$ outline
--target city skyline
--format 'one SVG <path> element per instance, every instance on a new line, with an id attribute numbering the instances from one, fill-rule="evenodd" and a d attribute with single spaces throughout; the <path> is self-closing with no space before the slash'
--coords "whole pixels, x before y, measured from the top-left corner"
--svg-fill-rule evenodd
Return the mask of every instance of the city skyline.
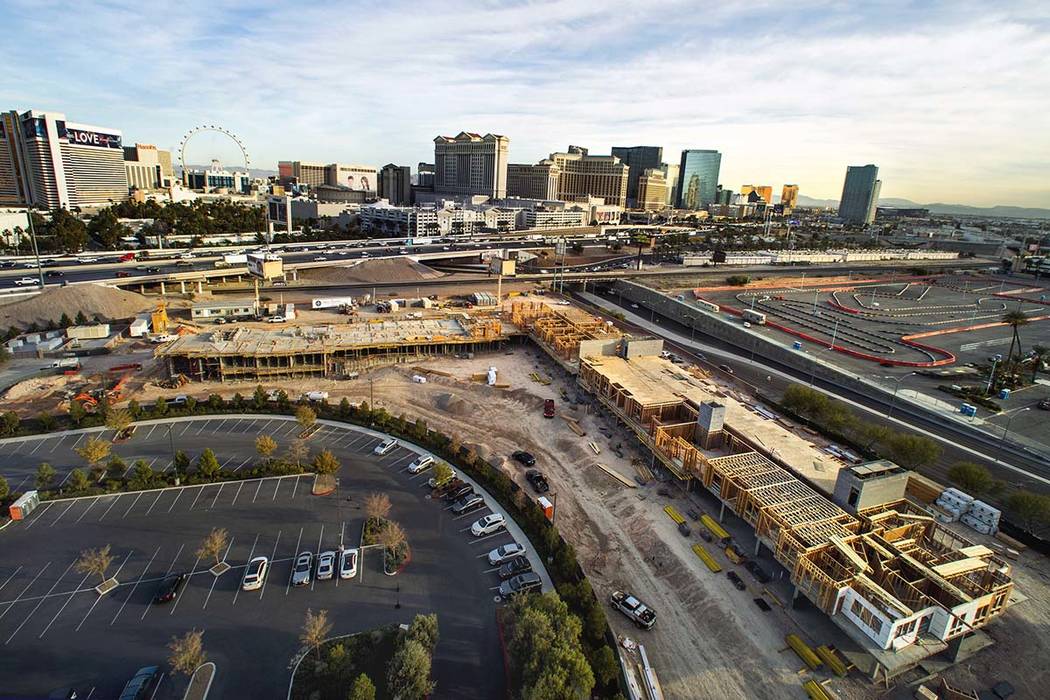
<path id="1" fill-rule="evenodd" d="M 1039 128 L 1050 65 L 1045 6 L 1021 2 L 989 9 L 981 4 L 903 5 L 891 12 L 818 3 L 697 9 L 681 4 L 592 8 L 575 3 L 414 6 L 409 13 L 397 2 L 378 10 L 345 13 L 345 21 L 310 7 L 240 4 L 218 7 L 190 0 L 159 15 L 146 6 L 118 3 L 78 10 L 78 30 L 59 43 L 49 40 L 55 24 L 68 18 L 62 8 L 16 1 L 4 3 L 10 34 L 10 74 L 22 77 L 0 86 L 4 109 L 59 111 L 82 123 L 114 125 L 127 140 L 171 149 L 190 128 L 201 123 L 223 124 L 247 142 L 255 168 L 275 169 L 278 160 L 413 164 L 430 159 L 433 134 L 496 133 L 510 137 L 510 163 L 536 162 L 570 142 L 604 155 L 615 145 L 663 146 L 665 162 L 674 163 L 683 149 L 718 149 L 723 155 L 721 183 L 732 190 L 747 182 L 798 183 L 803 196 L 836 199 L 849 163 L 878 163 L 886 183 L 881 196 L 978 205 L 1050 206 L 1045 164 L 1050 161 L 1050 136 Z M 281 51 L 298 42 L 311 45 L 309 51 Z"/>

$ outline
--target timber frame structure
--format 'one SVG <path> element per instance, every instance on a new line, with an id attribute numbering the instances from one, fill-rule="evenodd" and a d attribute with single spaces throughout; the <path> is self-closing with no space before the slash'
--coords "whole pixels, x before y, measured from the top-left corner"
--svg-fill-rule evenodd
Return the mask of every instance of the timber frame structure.
<path id="1" fill-rule="evenodd" d="M 511 322 L 517 327 L 528 331 L 533 339 L 563 364 L 574 363 L 579 354 L 580 342 L 590 340 L 612 340 L 620 338 L 621 334 L 601 318 L 588 315 L 572 307 L 557 308 L 542 302 L 516 301 L 511 306 Z"/>
<path id="2" fill-rule="evenodd" d="M 799 478 L 795 469 L 778 454 L 775 445 L 760 445 L 726 421 L 719 432 L 706 431 L 697 421 L 701 411 L 699 397 L 672 379 L 664 380 L 649 369 L 667 363 L 662 373 L 672 377 L 671 363 L 652 356 L 638 359 L 647 370 L 631 373 L 631 360 L 603 356 L 580 358 L 579 384 L 631 429 L 661 463 L 692 487 L 703 486 L 722 502 L 722 514 L 727 507 L 754 528 L 759 545 L 764 544 L 791 575 L 794 586 L 852 636 L 876 651 L 895 652 L 922 641 L 927 647 L 963 636 L 1005 612 L 1013 586 L 1009 565 L 988 548 L 973 543 L 936 522 L 925 510 L 905 500 L 880 505 L 851 515 Z"/>

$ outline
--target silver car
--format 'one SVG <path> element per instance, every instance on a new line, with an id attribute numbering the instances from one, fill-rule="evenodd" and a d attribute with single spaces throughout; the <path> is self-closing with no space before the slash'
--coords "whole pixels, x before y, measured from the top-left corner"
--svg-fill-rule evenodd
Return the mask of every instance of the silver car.
<path id="1" fill-rule="evenodd" d="M 329 580 L 333 578 L 335 570 L 336 553 L 333 551 L 326 551 L 319 554 L 317 560 L 316 580 Z"/>
<path id="2" fill-rule="evenodd" d="M 292 577 L 292 584 L 296 586 L 308 585 L 311 580 L 313 557 L 312 553 L 308 551 L 304 551 L 297 556 L 293 570 Z"/>

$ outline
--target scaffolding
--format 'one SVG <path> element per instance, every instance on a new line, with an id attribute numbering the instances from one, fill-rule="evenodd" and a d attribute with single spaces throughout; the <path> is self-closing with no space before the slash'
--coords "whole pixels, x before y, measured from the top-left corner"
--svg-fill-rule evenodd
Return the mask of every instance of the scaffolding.
<path id="1" fill-rule="evenodd" d="M 620 339 L 621 334 L 601 318 L 588 315 L 581 311 L 570 307 L 558 309 L 543 302 L 520 301 L 512 303 L 511 310 L 512 323 L 516 326 L 528 331 L 534 339 L 563 362 L 575 361 L 579 354 L 580 342 L 588 340 Z"/>

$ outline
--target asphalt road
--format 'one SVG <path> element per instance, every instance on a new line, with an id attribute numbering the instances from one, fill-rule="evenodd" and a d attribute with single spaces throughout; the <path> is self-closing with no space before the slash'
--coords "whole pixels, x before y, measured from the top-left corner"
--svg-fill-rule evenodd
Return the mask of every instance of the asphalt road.
<path id="1" fill-rule="evenodd" d="M 358 632 L 391 623 L 408 623 L 416 613 L 437 612 L 441 638 L 435 653 L 434 678 L 442 696 L 481 699 L 505 695 L 503 663 L 495 620 L 495 575 L 483 557 L 492 548 L 522 536 L 505 532 L 474 540 L 465 529 L 488 509 L 458 518 L 428 496 L 427 473 L 411 477 L 404 468 L 417 455 L 403 446 L 380 458 L 370 453 L 379 438 L 356 429 L 326 426 L 309 440 L 312 449 L 331 448 L 343 463 L 338 496 L 311 496 L 312 476 L 294 476 L 92 497 L 47 503 L 1 533 L 4 554 L 0 566 L 0 686 L 5 692 L 44 695 L 57 687 L 76 686 L 93 698 L 113 698 L 139 666 L 166 665 L 168 639 L 192 629 L 204 629 L 204 648 L 219 668 L 212 697 L 284 698 L 306 609 L 328 609 L 334 635 Z M 383 575 L 378 550 L 366 551 L 357 578 L 347 581 L 316 581 L 303 589 L 289 586 L 294 554 L 357 545 L 364 519 L 363 498 L 374 490 L 388 493 L 393 504 L 392 516 L 404 526 L 413 552 L 410 564 L 397 578 Z M 193 453 L 211 445 L 227 468 L 236 469 L 253 453 L 256 434 L 271 434 L 286 448 L 298 428 L 294 422 L 275 418 L 242 419 L 217 417 L 174 422 L 173 440 Z M 66 474 L 71 465 L 65 456 L 78 436 L 55 435 L 22 442 L 17 452 L 0 457 L 6 471 L 26 472 L 47 455 Z M 111 571 L 122 585 L 101 599 L 91 587 L 96 582 L 75 571 L 73 564 L 82 549 L 110 544 L 116 559 Z M 151 459 L 159 470 L 169 449 L 166 426 L 142 426 L 132 440 L 116 447 L 124 456 Z M 194 553 L 203 536 L 213 527 L 227 528 L 231 540 L 225 558 L 234 568 L 216 579 Z M 170 572 L 191 572 L 191 582 L 173 604 L 151 604 L 159 580 Z M 274 562 L 262 590 L 248 593 L 239 589 L 245 563 L 260 554 Z M 174 697 L 180 683 L 166 676 L 157 698 Z"/>

